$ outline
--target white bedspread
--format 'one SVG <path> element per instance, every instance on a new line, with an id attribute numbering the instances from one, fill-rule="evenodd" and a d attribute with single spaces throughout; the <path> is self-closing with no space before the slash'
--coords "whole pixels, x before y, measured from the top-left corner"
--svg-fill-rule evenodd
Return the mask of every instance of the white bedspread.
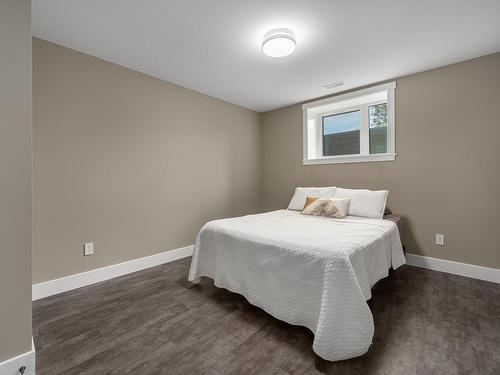
<path id="1" fill-rule="evenodd" d="M 387 276 L 391 266 L 395 269 L 405 263 L 398 230 L 393 221 L 348 217 L 344 219 L 337 219 L 301 215 L 298 211 L 280 210 L 267 213 L 213 221 L 206 224 L 198 234 L 188 280 L 196 283 L 202 275 L 214 279 L 215 285 L 243 295 L 251 303 L 262 308 L 275 317 L 292 324 L 308 327 L 314 334 L 313 351 L 326 360 L 341 360 L 365 354 L 371 344 L 374 331 L 373 317 L 366 301 L 371 298 L 371 287 L 380 279 Z"/>

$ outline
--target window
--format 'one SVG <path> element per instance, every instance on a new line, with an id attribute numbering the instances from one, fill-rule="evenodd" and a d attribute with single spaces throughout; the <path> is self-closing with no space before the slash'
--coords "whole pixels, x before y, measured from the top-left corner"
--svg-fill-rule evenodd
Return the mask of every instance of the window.
<path id="1" fill-rule="evenodd" d="M 395 82 L 386 84 L 330 98 L 303 105 L 304 117 L 304 161 L 304 165 L 315 164 L 380 161 L 395 160 L 394 121 L 394 98 Z"/>
<path id="2" fill-rule="evenodd" d="M 360 153 L 360 110 L 353 110 L 355 111 L 343 112 L 336 114 L 326 115 L 322 117 L 323 129 L 323 156 L 345 155 L 356 154 Z"/>

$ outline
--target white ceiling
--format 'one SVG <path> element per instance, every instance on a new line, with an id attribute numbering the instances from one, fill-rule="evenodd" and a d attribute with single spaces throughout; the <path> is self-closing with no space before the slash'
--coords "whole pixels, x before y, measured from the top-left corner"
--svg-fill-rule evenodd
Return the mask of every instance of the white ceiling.
<path id="1" fill-rule="evenodd" d="M 38 37 L 218 98 L 261 112 L 356 87 L 500 51 L 500 0 L 302 0 L 46 0 L 33 0 L 33 34 Z M 260 46 L 264 33 L 278 27 L 290 28 L 296 34 L 297 50 L 290 56 L 276 60 L 263 55 Z M 345 82 L 344 86 L 328 90 L 321 86 L 341 80 Z"/>

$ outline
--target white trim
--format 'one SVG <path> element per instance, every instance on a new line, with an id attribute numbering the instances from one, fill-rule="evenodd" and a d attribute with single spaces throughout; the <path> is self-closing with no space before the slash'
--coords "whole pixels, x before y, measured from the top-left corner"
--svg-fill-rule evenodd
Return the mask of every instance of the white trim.
<path id="1" fill-rule="evenodd" d="M 307 160 L 308 158 L 308 137 L 307 133 L 308 131 L 307 127 L 308 121 L 307 111 L 303 110 L 303 160 Z"/>
<path id="2" fill-rule="evenodd" d="M 406 254 L 407 265 L 434 270 L 448 273 L 467 277 L 496 283 L 500 283 L 500 269 L 491 268 L 469 264 L 452 261 L 429 257 L 412 254 Z"/>
<path id="3" fill-rule="evenodd" d="M 32 337 L 32 347 L 30 351 L 24 353 L 6 360 L 0 363 L 0 375 L 19 375 L 19 370 L 22 366 L 26 366 L 25 375 L 36 375 L 35 362 L 36 357 L 35 350 L 35 346 Z"/>
<path id="4" fill-rule="evenodd" d="M 387 90 L 387 121 L 388 125 L 387 132 L 388 130 L 387 139 L 388 139 L 387 146 L 387 153 L 392 153 L 396 156 L 396 144 L 395 131 L 396 133 L 395 124 L 395 111 L 396 113 L 395 93 L 394 89 L 396 85 L 394 84 L 394 88 L 391 90 Z"/>
<path id="5" fill-rule="evenodd" d="M 360 106 L 360 155 L 370 155 L 369 142 L 369 135 L 368 110 L 369 106 L 374 104 L 367 104 Z"/>
<path id="6" fill-rule="evenodd" d="M 302 110 L 307 109 L 315 107 L 333 103 L 350 99 L 369 94 L 386 90 L 390 91 L 392 89 L 393 91 L 396 87 L 396 81 L 395 81 L 375 86 L 360 90 L 358 90 L 344 94 L 338 95 L 324 99 L 313 101 L 315 102 L 309 102 L 302 105 Z"/>
<path id="7" fill-rule="evenodd" d="M 377 154 L 363 155 L 359 154 L 353 155 L 341 155 L 329 157 L 325 157 L 316 159 L 303 160 L 303 165 L 329 164 L 349 163 L 366 162 L 370 162 L 391 161 L 395 160 L 397 154 L 390 154 Z"/>
<path id="8" fill-rule="evenodd" d="M 193 244 L 185 247 L 172 250 L 137 259 L 85 272 L 32 285 L 32 301 L 60 293 L 78 288 L 127 274 L 173 261 L 193 255 Z"/>

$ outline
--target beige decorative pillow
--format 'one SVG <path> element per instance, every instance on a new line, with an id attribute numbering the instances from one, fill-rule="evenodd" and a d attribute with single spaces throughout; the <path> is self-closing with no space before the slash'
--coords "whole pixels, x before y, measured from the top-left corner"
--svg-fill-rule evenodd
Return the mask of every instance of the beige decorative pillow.
<path id="1" fill-rule="evenodd" d="M 305 215 L 324 216 L 326 217 L 341 218 L 345 217 L 345 212 L 339 211 L 335 203 L 335 199 L 329 198 L 320 198 L 315 200 L 304 208 L 301 214 Z"/>
<path id="2" fill-rule="evenodd" d="M 312 203 L 318 199 L 319 199 L 319 197 L 315 197 L 307 196 L 306 199 L 303 209 L 304 209 Z"/>

